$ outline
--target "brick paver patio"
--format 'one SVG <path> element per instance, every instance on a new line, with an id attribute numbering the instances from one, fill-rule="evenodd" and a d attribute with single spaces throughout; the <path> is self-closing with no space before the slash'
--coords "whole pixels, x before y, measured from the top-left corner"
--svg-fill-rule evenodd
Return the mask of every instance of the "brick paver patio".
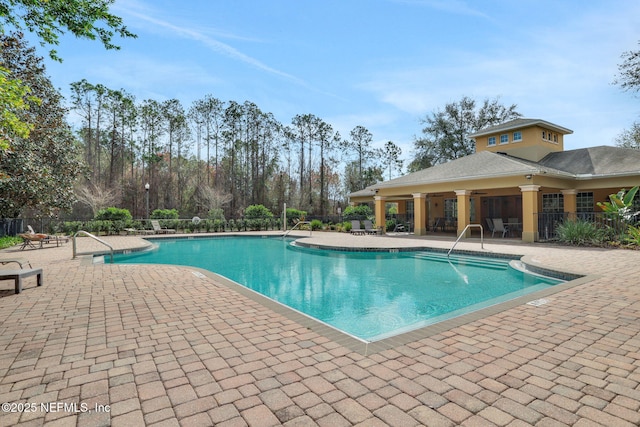
<path id="1" fill-rule="evenodd" d="M 35 287 L 35 278 L 26 279 L 22 294 L 14 294 L 12 281 L 0 281 L 0 402 L 7 403 L 0 414 L 0 425 L 37 426 L 246 426 L 420 426 L 640 426 L 640 251 L 562 248 L 542 245 L 485 243 L 487 251 L 527 255 L 533 263 L 597 276 L 594 280 L 546 297 L 548 303 L 537 306 L 524 304 L 369 356 L 358 353 L 191 268 L 162 265 L 104 265 L 71 258 L 71 245 L 19 252 L 12 249 L 0 251 L 0 258 L 19 256 L 44 269 L 44 287 Z M 316 233 L 312 238 L 316 244 L 449 247 L 452 241 L 371 237 Z M 135 248 L 145 243 L 136 237 L 105 237 L 117 248 Z M 80 239 L 81 250 L 98 250 L 88 239 Z M 477 249 L 477 242 L 464 242 L 460 248 Z"/>

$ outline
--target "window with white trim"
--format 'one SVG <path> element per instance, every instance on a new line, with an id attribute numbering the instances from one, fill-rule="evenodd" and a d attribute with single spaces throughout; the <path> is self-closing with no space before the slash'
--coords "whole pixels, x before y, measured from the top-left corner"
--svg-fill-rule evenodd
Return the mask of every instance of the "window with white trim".
<path id="1" fill-rule="evenodd" d="M 494 136 L 488 138 L 488 146 L 495 146 L 496 144 L 496 137 Z"/>
<path id="2" fill-rule="evenodd" d="M 509 134 L 503 134 L 501 135 L 500 136 L 500 144 L 507 144 L 509 142 L 508 135 Z"/>
<path id="3" fill-rule="evenodd" d="M 513 133 L 513 142 L 517 142 L 522 141 L 522 133 L 521 131 L 517 131 Z"/>

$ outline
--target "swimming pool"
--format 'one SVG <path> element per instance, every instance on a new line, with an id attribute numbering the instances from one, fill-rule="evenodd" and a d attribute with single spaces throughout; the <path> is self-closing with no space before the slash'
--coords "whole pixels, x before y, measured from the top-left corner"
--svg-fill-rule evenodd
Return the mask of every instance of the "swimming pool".
<path id="1" fill-rule="evenodd" d="M 364 341 L 372 342 L 438 322 L 558 284 L 558 280 L 524 273 L 509 266 L 509 260 L 467 257 L 447 259 L 446 255 L 430 252 L 351 252 L 304 248 L 293 245 L 291 241 L 278 238 L 234 237 L 156 240 L 159 249 L 153 251 L 115 256 L 114 263 L 131 263 L 172 264 L 199 267 L 217 273 L 278 302 Z"/>

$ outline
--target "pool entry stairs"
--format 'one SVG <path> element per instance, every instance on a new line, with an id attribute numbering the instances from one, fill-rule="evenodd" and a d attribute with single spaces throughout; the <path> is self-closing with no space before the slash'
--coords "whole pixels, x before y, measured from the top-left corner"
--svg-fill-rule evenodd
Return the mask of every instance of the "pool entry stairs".
<path id="1" fill-rule="evenodd" d="M 493 259 L 453 254 L 449 256 L 447 253 L 433 252 L 428 252 L 416 252 L 412 255 L 417 258 L 446 263 L 465 264 L 471 264 L 475 266 L 499 270 L 505 270 L 509 268 L 510 259 Z"/>

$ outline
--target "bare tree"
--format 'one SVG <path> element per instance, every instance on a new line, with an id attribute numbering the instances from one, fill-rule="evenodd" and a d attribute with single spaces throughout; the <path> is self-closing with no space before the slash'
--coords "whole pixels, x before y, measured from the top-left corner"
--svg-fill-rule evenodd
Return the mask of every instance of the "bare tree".
<path id="1" fill-rule="evenodd" d="M 88 184 L 88 185 L 80 187 L 75 190 L 75 194 L 78 201 L 90 208 L 94 217 L 97 213 L 100 210 L 107 207 L 113 206 L 118 202 L 119 198 L 116 189 L 108 189 L 104 190 L 99 186 L 92 184 Z"/>

